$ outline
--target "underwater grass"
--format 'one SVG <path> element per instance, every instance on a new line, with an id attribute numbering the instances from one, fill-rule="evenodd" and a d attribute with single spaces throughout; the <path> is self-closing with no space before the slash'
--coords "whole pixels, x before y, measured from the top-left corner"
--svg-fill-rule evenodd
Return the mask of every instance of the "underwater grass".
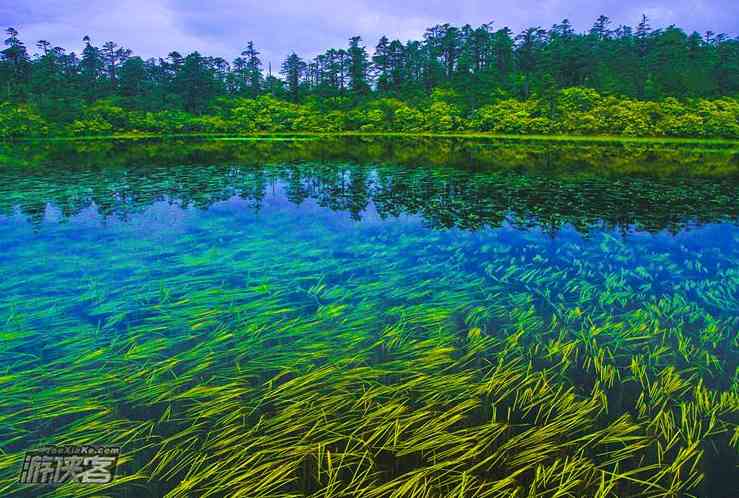
<path id="1" fill-rule="evenodd" d="M 24 222 L 2 226 L 3 246 L 0 320 L 0 496 L 241 497 L 557 497 L 727 496 L 739 455 L 739 340 L 737 231 L 729 229 L 727 245 L 700 244 L 689 238 L 666 242 L 658 237 L 634 240 L 598 225 L 580 237 L 564 232 L 551 239 L 543 230 L 480 226 L 442 230 L 428 228 L 424 218 L 362 224 L 329 211 L 349 211 L 343 182 L 305 173 L 302 185 L 316 191 L 313 209 L 272 206 L 267 194 L 259 210 L 213 202 L 210 211 L 169 206 L 183 221 L 168 227 L 154 224 L 169 201 L 136 186 L 129 191 L 146 199 L 121 222 L 111 214 L 104 229 L 97 218 L 41 223 L 35 232 Z M 115 482 L 102 487 L 23 488 L 16 483 L 23 450 L 37 446 L 89 443 L 122 445 L 124 459 Z M 481 209 L 460 216 L 466 202 L 439 196 L 443 204 L 427 216 L 467 220 Z M 415 198 L 436 202 L 424 189 L 443 172 L 423 175 Z M 222 178 L 206 168 L 194 180 L 222 189 Z M 388 184 L 403 179 L 379 168 Z M 508 216 L 488 201 L 489 216 Z M 495 177 L 486 176 L 468 185 L 471 190 L 485 180 L 495 185 Z M 329 170 L 351 179 L 356 169 Z M 515 181 L 531 186 L 533 179 L 522 176 Z"/>

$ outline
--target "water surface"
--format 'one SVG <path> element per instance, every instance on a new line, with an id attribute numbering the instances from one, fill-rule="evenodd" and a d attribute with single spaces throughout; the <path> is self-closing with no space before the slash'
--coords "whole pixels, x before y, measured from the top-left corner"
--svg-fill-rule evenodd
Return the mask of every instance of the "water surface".
<path id="1" fill-rule="evenodd" d="M 603 476 L 617 476 L 602 496 L 639 496 L 669 492 L 724 497 L 737 459 L 737 332 L 739 325 L 739 180 L 736 149 L 649 145 L 522 144 L 476 140 L 335 140 L 221 143 L 216 141 L 4 144 L 0 150 L 0 386 L 5 392 L 0 403 L 0 495 L 39 493 L 13 484 L 23 450 L 43 444 L 118 443 L 130 457 L 109 492 L 117 496 L 198 496 L 210 489 L 215 497 L 240 492 L 247 496 L 345 495 L 390 496 L 390 489 L 421 489 L 420 474 L 430 495 L 483 496 L 563 487 L 540 476 L 546 471 L 569 475 L 577 496 L 595 496 Z M 325 449 L 346 460 L 333 482 Z M 240 463 L 255 471 L 238 480 L 228 473 Z M 496 422 L 516 428 L 489 435 Z M 473 441 L 488 436 L 491 445 L 475 448 Z M 583 438 L 589 438 L 593 453 L 581 451 Z M 175 450 L 186 466 L 167 460 Z M 485 388 L 510 376 L 518 381 Z"/>

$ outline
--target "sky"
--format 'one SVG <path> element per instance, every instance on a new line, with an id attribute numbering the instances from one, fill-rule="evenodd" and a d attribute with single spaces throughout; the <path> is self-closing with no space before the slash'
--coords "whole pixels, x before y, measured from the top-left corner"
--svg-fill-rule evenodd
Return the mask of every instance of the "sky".
<path id="1" fill-rule="evenodd" d="M 620 24 L 635 26 L 646 13 L 653 28 L 675 24 L 687 31 L 726 33 L 732 36 L 739 35 L 739 0 L 731 0 L 388 0 L 119 0 L 112 2 L 81 0 L 0 0 L 0 25 L 15 27 L 28 47 L 35 50 L 35 42 L 42 39 L 79 53 L 84 35 L 89 35 L 96 45 L 112 40 L 143 57 L 164 57 L 174 49 L 183 54 L 196 50 L 205 55 L 218 56 L 231 60 L 243 50 L 249 40 L 253 40 L 266 66 L 270 61 L 276 72 L 281 61 L 294 49 L 302 58 L 310 58 L 327 49 L 345 47 L 350 36 L 360 35 L 371 52 L 381 34 L 404 41 L 421 38 L 426 28 L 443 23 L 478 26 L 492 21 L 494 29 L 509 26 L 515 33 L 528 26 L 549 27 L 567 17 L 578 32 L 587 30 L 601 13 L 612 19 L 614 27 Z"/>

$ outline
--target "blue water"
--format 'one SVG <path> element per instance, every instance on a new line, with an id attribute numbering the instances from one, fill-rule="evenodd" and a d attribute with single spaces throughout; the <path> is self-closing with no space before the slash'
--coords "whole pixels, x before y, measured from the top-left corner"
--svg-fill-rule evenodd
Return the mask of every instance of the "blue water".
<path id="1" fill-rule="evenodd" d="M 598 150 L 581 152 L 574 160 L 541 168 L 466 159 L 459 164 L 429 164 L 427 160 L 398 158 L 398 152 L 364 159 L 331 149 L 259 149 L 253 144 L 212 151 L 202 144 L 163 146 L 121 144 L 104 149 L 59 150 L 47 145 L 38 156 L 18 148 L 13 164 L 0 165 L 0 391 L 6 389 L 0 408 L 0 449 L 10 455 L 0 489 L 30 497 L 33 489 L 16 490 L 12 474 L 24 450 L 44 442 L 59 443 L 71 429 L 63 424 L 84 419 L 92 401 L 105 423 L 84 433 L 112 439 L 141 413 L 162 413 L 162 407 L 142 395 L 173 382 L 207 386 L 233 379 L 302 372 L 348 357 L 365 358 L 367 348 L 395 326 L 408 332 L 403 340 L 420 351 L 429 337 L 441 347 L 463 351 L 479 336 L 516 345 L 516 353 L 536 370 L 565 364 L 559 344 L 576 345 L 586 351 L 552 379 L 571 383 L 577 395 L 587 399 L 598 385 L 611 404 L 596 421 L 606 423 L 629 413 L 650 445 L 659 438 L 649 428 L 657 413 L 639 411 L 631 361 L 645 362 L 649 379 L 668 378 L 672 367 L 688 380 L 673 401 L 676 415 L 700 385 L 727 396 L 737 388 L 739 312 L 739 227 L 736 174 L 619 173 L 608 165 L 583 164 L 582 155 L 598 158 Z M 702 458 L 710 464 L 697 495 L 721 496 L 733 453 L 725 430 Z M 609 387 L 589 361 L 596 351 L 608 351 L 602 360 L 618 372 L 620 381 Z M 155 486 L 141 477 L 146 496 L 161 496 L 180 481 Z M 171 360 L 183 366 L 165 380 L 157 374 Z M 138 473 L 151 456 L 134 460 L 124 472 Z M 730 428 L 736 414 L 728 407 L 718 418 Z M 3 375 L 21 375 L 27 384 L 2 383 Z M 120 487 L 113 495 L 138 497 L 134 488 Z M 143 450 L 129 441 L 123 451 L 133 454 Z M 63 406 L 72 408 L 60 419 L 53 414 Z M 258 349 L 249 345 L 261 337 L 269 337 Z M 298 478 L 285 489 L 301 491 Z M 183 435 L 194 422 L 183 417 Z M 39 420 L 23 415 L 32 406 Z M 423 378 L 445 373 L 428 371 Z"/>

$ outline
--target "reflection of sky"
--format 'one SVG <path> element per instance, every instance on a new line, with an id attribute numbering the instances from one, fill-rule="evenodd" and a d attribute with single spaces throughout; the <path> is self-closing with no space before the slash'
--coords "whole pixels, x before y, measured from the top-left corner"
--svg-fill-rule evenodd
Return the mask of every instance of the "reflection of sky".
<path id="1" fill-rule="evenodd" d="M 48 204 L 42 226 L 34 226 L 24 215 L 0 216 L 0 276 L 0 293 L 7 298 L 6 305 L 0 304 L 0 315 L 7 311 L 7 303 L 13 302 L 25 309 L 41 309 L 50 301 L 95 326 L 97 318 L 86 318 L 86 308 L 76 302 L 83 294 L 103 308 L 107 299 L 122 300 L 130 310 L 140 306 L 138 293 L 147 293 L 149 299 L 174 280 L 195 288 L 241 286 L 251 277 L 239 268 L 245 264 L 269 279 L 312 278 L 326 273 L 339 281 L 381 278 L 384 271 L 414 276 L 420 267 L 432 280 L 472 282 L 487 278 L 503 278 L 510 268 L 560 274 L 557 285 L 563 289 L 579 278 L 595 286 L 605 286 L 607 276 L 622 276 L 627 284 L 655 296 L 679 292 L 688 299 L 701 299 L 683 287 L 692 283 L 716 280 L 739 260 L 739 225 L 718 222 L 688 229 L 677 234 L 611 230 L 600 228 L 583 235 L 568 224 L 552 235 L 539 228 L 523 229 L 504 222 L 500 227 L 477 230 L 432 229 L 420 215 L 380 218 L 371 201 L 357 221 L 345 210 L 332 210 L 309 198 L 298 204 L 290 202 L 279 184 L 267 188 L 258 210 L 253 200 L 234 197 L 201 209 L 159 200 L 125 216 L 102 216 L 94 204 L 69 218 L 61 218 L 59 208 Z M 531 280 L 522 291 L 539 293 L 546 292 Z M 410 278 L 409 291 L 416 283 Z"/>
<path id="2" fill-rule="evenodd" d="M 359 223 L 365 226 L 388 223 L 397 223 L 428 226 L 429 222 L 417 214 L 406 214 L 381 216 L 369 195 L 365 207 L 352 215 L 346 203 L 340 203 L 350 198 L 350 192 L 346 191 L 346 199 L 333 199 L 340 207 L 324 205 L 329 201 L 307 196 L 298 203 L 288 197 L 286 185 L 277 180 L 266 185 L 263 198 L 258 201 L 234 195 L 226 200 L 215 202 L 205 210 L 191 205 L 182 206 L 179 201 L 167 198 L 137 208 L 132 212 L 116 210 L 113 214 L 103 215 L 99 206 L 92 202 L 74 215 L 66 217 L 60 208 L 51 202 L 47 202 L 42 217 L 42 225 L 35 228 L 46 230 L 57 224 L 71 225 L 79 229 L 125 231 L 140 237 L 157 238 L 184 232 L 199 218 L 218 217 L 231 217 L 235 223 L 246 220 L 251 223 L 278 214 L 288 214 L 296 226 L 315 220 L 340 228 Z M 631 243 L 639 243 L 646 238 L 655 244 L 678 244 L 694 248 L 701 247 L 708 239 L 724 247 L 737 242 L 736 225 L 729 223 L 717 223 L 699 224 L 686 219 L 682 230 L 675 233 L 663 230 L 650 233 L 633 226 L 617 230 L 605 230 Z M 527 236 L 544 239 L 554 237 L 565 239 L 581 238 L 577 228 L 566 223 L 552 233 L 534 225 L 527 227 L 505 220 L 496 229 L 500 234 L 528 232 Z M 31 220 L 16 206 L 11 214 L 0 214 L 0 229 L 26 231 L 31 232 Z M 596 232 L 605 228 L 597 222 L 591 226 Z M 368 180 L 372 185 L 376 175 L 370 174 Z M 484 201 L 477 207 L 485 207 Z M 117 207 L 125 207 L 125 202 Z"/>

